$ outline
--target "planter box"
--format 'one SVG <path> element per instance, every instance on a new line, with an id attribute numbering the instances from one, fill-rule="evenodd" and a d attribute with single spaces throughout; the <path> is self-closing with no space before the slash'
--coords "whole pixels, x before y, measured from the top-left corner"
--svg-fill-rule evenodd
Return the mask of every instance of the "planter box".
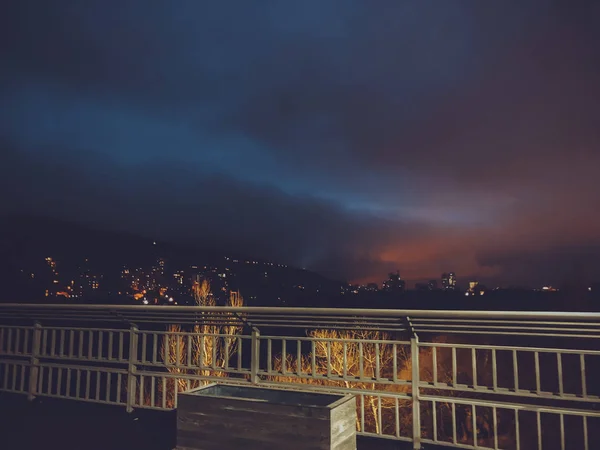
<path id="1" fill-rule="evenodd" d="M 178 394 L 177 423 L 177 450 L 228 450 L 232 449 L 257 450 L 356 450 L 356 402 L 352 395 L 335 395 L 301 391 L 288 391 L 258 387 L 213 384 Z"/>

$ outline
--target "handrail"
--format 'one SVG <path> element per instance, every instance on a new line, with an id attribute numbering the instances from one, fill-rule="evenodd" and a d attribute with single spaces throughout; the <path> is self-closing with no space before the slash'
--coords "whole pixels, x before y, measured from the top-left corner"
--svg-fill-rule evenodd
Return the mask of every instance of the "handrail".
<path id="1" fill-rule="evenodd" d="M 257 307 L 187 306 L 153 305 L 107 305 L 103 304 L 81 305 L 49 304 L 5 303 L 0 305 L 0 311 L 16 308 L 26 310 L 71 310 L 106 311 L 151 311 L 162 312 L 175 310 L 188 313 L 193 312 L 245 313 L 273 315 L 278 314 L 292 315 L 307 314 L 323 316 L 329 315 L 338 316 L 390 317 L 437 318 L 467 318 L 522 319 L 549 320 L 553 319 L 586 320 L 600 320 L 600 313 L 590 312 L 548 312 L 526 311 L 484 311 L 462 310 L 414 310 L 392 309 L 337 308 L 291 307 Z"/>
<path id="2" fill-rule="evenodd" d="M 243 325 L 261 328 L 311 328 L 354 329 L 431 334 L 457 334 L 509 336 L 527 335 L 531 336 L 588 339 L 600 339 L 600 313 L 578 312 L 552 312 L 421 310 L 339 308 L 261 307 L 230 307 L 107 305 L 21 304 L 0 304 L 0 322 L 17 320 L 53 322 L 57 321 L 114 322 L 130 324 L 166 324 L 175 323 L 186 324 Z M 410 316 L 410 328 L 407 322 Z"/>

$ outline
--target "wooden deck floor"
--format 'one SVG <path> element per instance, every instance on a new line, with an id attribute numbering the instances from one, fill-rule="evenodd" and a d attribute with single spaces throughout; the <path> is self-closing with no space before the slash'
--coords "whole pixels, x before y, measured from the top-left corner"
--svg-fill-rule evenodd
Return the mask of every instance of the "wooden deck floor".
<path id="1" fill-rule="evenodd" d="M 131 414 L 126 413 L 124 408 L 65 400 L 39 399 L 29 403 L 24 396 L 0 393 L 0 423 L 1 447 L 6 449 L 33 450 L 49 449 L 72 450 L 171 450 L 175 447 L 175 414 L 171 412 L 149 411 L 136 411 Z M 411 445 L 388 440 L 361 438 L 358 443 L 358 450 L 411 450 Z"/>

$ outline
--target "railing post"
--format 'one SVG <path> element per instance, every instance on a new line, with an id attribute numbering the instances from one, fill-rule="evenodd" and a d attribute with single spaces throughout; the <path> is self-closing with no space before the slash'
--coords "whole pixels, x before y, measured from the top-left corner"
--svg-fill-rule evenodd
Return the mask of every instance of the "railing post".
<path id="1" fill-rule="evenodd" d="M 257 384 L 261 381 L 258 374 L 260 365 L 260 332 L 258 328 L 253 327 L 251 337 L 251 384 Z"/>
<path id="2" fill-rule="evenodd" d="M 132 325 L 130 329 L 129 350 L 128 366 L 127 389 L 127 398 L 126 409 L 129 414 L 133 411 L 133 405 L 135 404 L 136 390 L 136 376 L 135 378 L 136 370 L 137 355 L 138 343 L 138 326 Z"/>
<path id="3" fill-rule="evenodd" d="M 412 373 L 411 382 L 412 404 L 413 441 L 413 449 L 417 450 L 421 449 L 421 428 L 420 405 L 420 389 L 419 385 L 420 381 L 419 353 L 418 337 L 414 332 L 411 338 L 411 351 Z"/>
<path id="4" fill-rule="evenodd" d="M 30 359 L 30 372 L 29 377 L 28 400 L 31 401 L 35 399 L 37 393 L 37 389 L 39 378 L 39 357 L 41 350 L 41 336 L 42 328 L 40 323 L 36 322 L 33 329 L 32 348 Z"/>

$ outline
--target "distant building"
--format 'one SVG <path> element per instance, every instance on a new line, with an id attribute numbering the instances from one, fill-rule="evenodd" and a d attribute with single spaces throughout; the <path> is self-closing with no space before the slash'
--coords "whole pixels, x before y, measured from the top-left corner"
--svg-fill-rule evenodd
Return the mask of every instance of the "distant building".
<path id="1" fill-rule="evenodd" d="M 443 273 L 442 276 L 442 289 L 445 290 L 455 290 L 456 288 L 456 276 L 454 272 L 450 272 L 448 273 Z"/>
<path id="2" fill-rule="evenodd" d="M 433 291 L 438 289 L 438 285 L 437 280 L 430 280 L 427 284 L 427 286 L 428 290 Z"/>
<path id="3" fill-rule="evenodd" d="M 388 278 L 383 283 L 382 289 L 387 292 L 395 292 L 399 293 L 404 291 L 405 287 L 405 281 L 400 278 L 399 271 L 395 273 L 389 273 Z"/>
<path id="4" fill-rule="evenodd" d="M 466 296 L 479 296 L 484 295 L 486 291 L 486 287 L 482 285 L 477 281 L 470 281 L 468 290 L 465 293 Z"/>

